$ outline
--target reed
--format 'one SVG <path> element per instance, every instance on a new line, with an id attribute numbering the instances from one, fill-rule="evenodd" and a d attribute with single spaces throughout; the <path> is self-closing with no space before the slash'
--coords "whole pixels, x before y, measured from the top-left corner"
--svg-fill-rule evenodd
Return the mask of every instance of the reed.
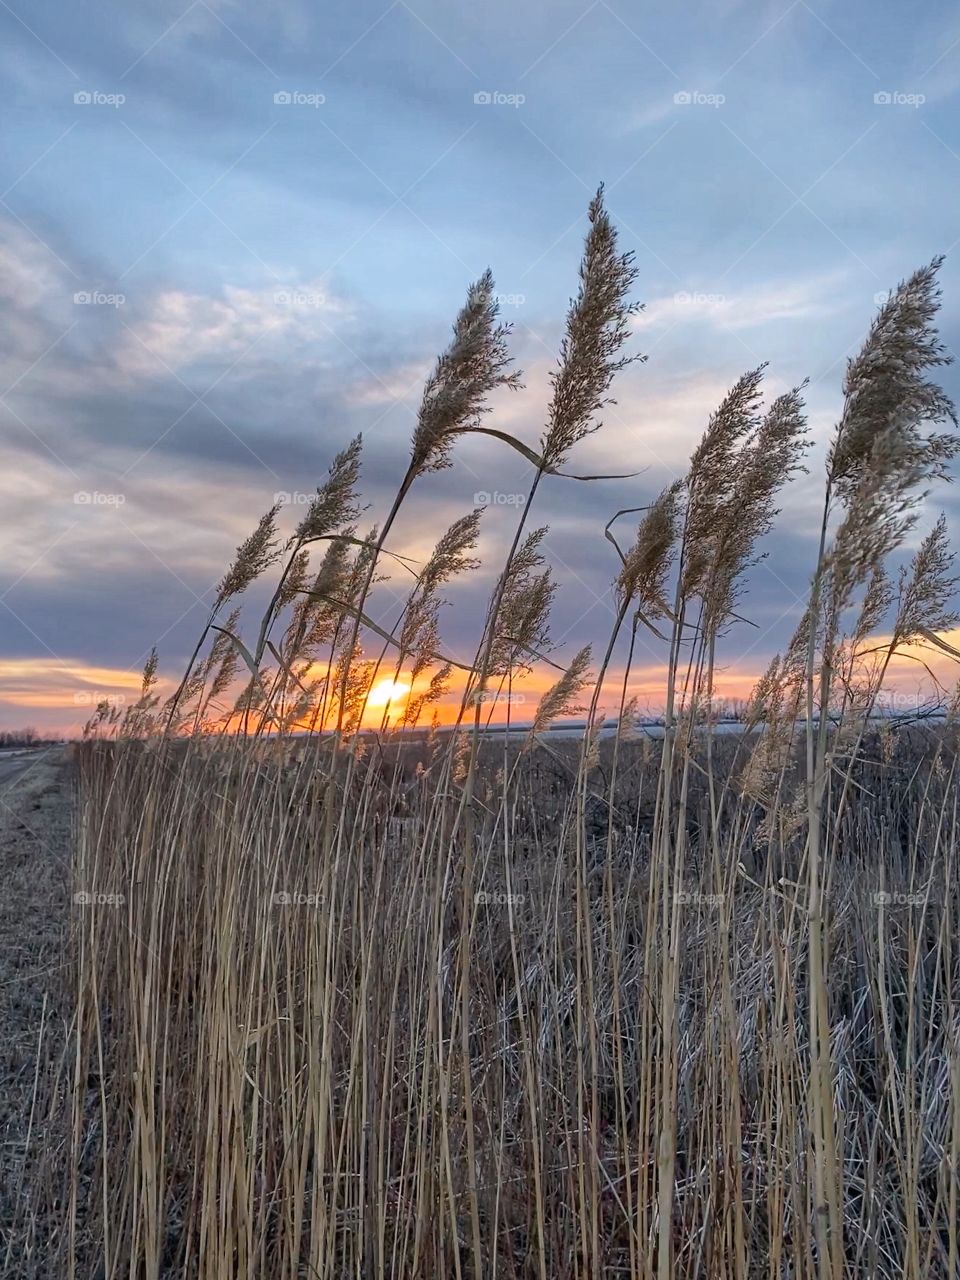
<path id="1" fill-rule="evenodd" d="M 761 680 L 738 735 L 716 733 L 716 675 L 730 623 L 748 609 L 747 577 L 808 446 L 801 386 L 764 403 L 762 367 L 739 378 L 710 419 L 684 478 L 651 500 L 626 551 L 610 530 L 615 618 L 593 674 L 589 649 L 565 660 L 551 648 L 549 617 L 555 586 L 529 511 L 539 486 L 597 426 L 615 375 L 628 360 L 634 264 L 619 249 L 601 191 L 591 204 L 581 271 L 538 450 L 484 423 L 492 390 L 517 387 L 489 273 L 473 286 L 424 393 L 406 474 L 378 530 L 358 536 L 361 441 L 337 456 L 312 508 L 284 546 L 271 511 L 239 550 L 178 690 L 161 702 L 152 657 L 136 708 L 98 711 L 78 759 L 80 810 L 75 884 L 92 899 L 75 914 L 75 995 L 63 1275 L 117 1277 L 636 1277 L 960 1277 L 960 1008 L 957 733 L 953 721 L 893 729 L 870 719 L 893 656 L 918 639 L 946 648 L 955 579 L 945 524 L 937 522 L 894 587 L 884 568 L 919 518 L 921 496 L 955 453 L 952 405 L 925 373 L 946 359 L 935 333 L 937 261 L 907 280 L 882 308 L 848 374 L 826 476 L 822 531 L 807 610 L 792 644 Z M 434 470 L 453 465 L 457 439 L 479 431 L 534 467 L 530 493 L 494 590 L 451 733 L 360 729 L 376 678 L 413 671 L 419 688 L 400 718 L 405 730 L 424 724 L 458 668 L 445 652 L 439 621 L 447 582 L 476 570 L 480 514 L 457 519 L 420 566 L 389 545 L 398 509 Z M 638 637 L 661 647 L 667 672 L 663 737 L 637 738 L 628 690 Z M 485 736 L 484 707 L 546 662 L 558 668 L 525 736 Z M 278 563 L 278 582 L 248 645 L 236 599 Z M 394 621 L 375 623 L 366 602 L 385 572 L 411 579 Z M 621 665 L 617 731 L 600 733 L 609 673 Z M 582 743 L 550 737 L 556 718 L 586 712 Z"/>

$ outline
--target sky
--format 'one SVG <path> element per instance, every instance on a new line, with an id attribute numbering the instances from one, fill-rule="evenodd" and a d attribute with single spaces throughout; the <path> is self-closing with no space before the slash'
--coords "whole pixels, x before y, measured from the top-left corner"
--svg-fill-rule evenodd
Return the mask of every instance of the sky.
<path id="1" fill-rule="evenodd" d="M 810 475 L 791 484 L 722 656 L 721 689 L 741 695 L 792 633 L 813 565 L 824 452 L 840 406 L 844 362 L 856 351 L 885 292 L 936 253 L 944 253 L 942 339 L 960 348 L 960 258 L 956 215 L 960 156 L 960 14 L 954 6 L 793 0 L 629 5 L 620 0 L 463 4 L 374 0 L 318 6 L 295 0 L 101 4 L 0 2 L 0 61 L 6 85 L 0 166 L 0 487 L 0 727 L 75 732 L 101 697 L 132 698 L 153 644 L 167 688 L 178 680 L 232 551 L 281 493 L 285 532 L 343 444 L 363 431 L 365 521 L 381 519 L 405 464 L 423 378 L 445 343 L 469 283 L 491 267 L 525 390 L 496 398 L 489 422 L 537 444 L 593 192 L 601 181 L 624 248 L 635 252 L 641 303 L 631 347 L 647 357 L 624 374 L 600 430 L 577 447 L 572 470 L 639 474 L 592 484 L 549 478 L 536 507 L 559 586 L 552 626 L 557 662 L 608 633 L 616 556 L 602 529 L 615 510 L 642 506 L 683 469 L 713 409 L 740 373 L 766 361 L 769 398 L 809 377 Z M 481 524 L 482 569 L 450 587 L 443 634 L 449 653 L 467 661 L 530 474 L 514 453 L 488 441 L 457 445 L 454 469 L 420 480 L 390 547 L 422 560 L 448 523 L 490 495 Z M 630 691 L 655 705 L 665 658 L 653 640 L 639 651 Z M 917 532 L 927 531 L 941 508 L 960 523 L 957 496 L 946 485 L 932 495 Z M 395 617 L 401 582 L 381 586 L 377 616 Z M 960 397 L 960 373 L 948 368 L 943 385 Z"/>

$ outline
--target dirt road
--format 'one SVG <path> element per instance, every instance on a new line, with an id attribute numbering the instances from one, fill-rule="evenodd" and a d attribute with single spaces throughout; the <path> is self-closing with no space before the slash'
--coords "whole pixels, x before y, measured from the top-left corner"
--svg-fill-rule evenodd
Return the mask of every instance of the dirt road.
<path id="1" fill-rule="evenodd" d="M 50 760 L 52 753 L 61 749 L 43 748 L 38 750 L 20 751 L 0 754 L 0 792 L 6 790 L 9 786 L 26 772 Z"/>
<path id="2" fill-rule="evenodd" d="M 64 1143 L 54 1102 L 69 1018 L 69 999 L 64 983 L 64 946 L 67 928 L 72 805 L 72 778 L 64 749 L 54 749 L 0 757 L 0 1073 L 0 1275 L 26 1280 L 45 1280 L 62 1274 L 62 1197 Z"/>

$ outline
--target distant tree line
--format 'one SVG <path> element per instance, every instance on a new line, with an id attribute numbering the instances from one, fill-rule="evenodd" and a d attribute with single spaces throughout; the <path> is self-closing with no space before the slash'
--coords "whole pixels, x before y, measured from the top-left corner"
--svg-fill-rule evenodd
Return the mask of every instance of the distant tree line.
<path id="1" fill-rule="evenodd" d="M 59 740 L 53 737 L 41 734 L 34 728 L 29 726 L 24 728 L 0 731 L 0 749 L 22 747 L 37 746 Z"/>

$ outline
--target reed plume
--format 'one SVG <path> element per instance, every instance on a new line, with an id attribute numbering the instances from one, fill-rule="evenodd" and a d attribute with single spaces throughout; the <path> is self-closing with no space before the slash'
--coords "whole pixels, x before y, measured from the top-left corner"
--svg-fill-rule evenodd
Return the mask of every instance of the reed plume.
<path id="1" fill-rule="evenodd" d="M 580 288 L 570 305 L 556 371 L 551 374 L 552 394 L 541 445 L 542 468 L 557 469 L 577 443 L 602 425 L 597 415 L 613 401 L 608 394 L 616 373 L 643 356 L 619 354 L 631 333 L 630 319 L 643 308 L 628 299 L 637 275 L 632 252 L 618 253 L 616 230 L 605 207 L 601 185 L 587 210 L 590 223 L 580 267 Z"/>
<path id="2" fill-rule="evenodd" d="M 485 401 L 497 387 L 519 388 L 521 374 L 508 371 L 511 360 L 507 342 L 511 326 L 498 322 L 499 305 L 495 297 L 493 275 L 488 269 L 468 290 L 467 299 L 454 324 L 452 342 L 439 358 L 424 387 L 411 447 L 410 478 L 450 467 L 452 443 L 467 429 L 476 426 L 489 408 Z"/>
<path id="3" fill-rule="evenodd" d="M 589 682 L 588 671 L 591 655 L 590 645 L 579 650 L 561 676 L 542 696 L 538 703 L 528 735 L 528 744 L 532 744 L 535 740 L 552 722 L 561 717 L 577 713 L 585 709 L 576 700 Z"/>
<path id="4" fill-rule="evenodd" d="M 218 584 L 215 598 L 214 613 L 218 612 L 224 603 L 242 593 L 278 559 L 280 554 L 278 543 L 276 521 L 279 505 L 275 504 L 263 515 L 254 531 L 238 546 L 235 559 Z"/>

